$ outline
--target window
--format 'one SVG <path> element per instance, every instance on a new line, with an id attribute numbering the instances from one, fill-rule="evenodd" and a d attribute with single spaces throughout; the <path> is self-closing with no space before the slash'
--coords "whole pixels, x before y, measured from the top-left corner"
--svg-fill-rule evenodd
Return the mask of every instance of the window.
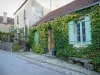
<path id="1" fill-rule="evenodd" d="M 68 27 L 69 39 L 69 44 L 91 44 L 91 27 L 90 23 L 91 25 L 90 21 L 90 17 L 89 16 L 85 16 L 84 19 L 83 19 L 76 21 L 71 21 L 68 23 Z"/>
<path id="2" fill-rule="evenodd" d="M 85 20 L 79 20 L 81 21 L 77 21 L 76 24 L 76 32 L 77 38 L 76 36 L 77 40 L 75 40 L 79 43 L 87 42 L 86 41 L 86 36 L 85 32 L 86 34 L 85 29 Z"/>
<path id="3" fill-rule="evenodd" d="M 19 16 L 17 16 L 17 24 L 19 24 Z"/>
<path id="4" fill-rule="evenodd" d="M 26 19 L 26 10 L 24 10 L 24 19 Z"/>

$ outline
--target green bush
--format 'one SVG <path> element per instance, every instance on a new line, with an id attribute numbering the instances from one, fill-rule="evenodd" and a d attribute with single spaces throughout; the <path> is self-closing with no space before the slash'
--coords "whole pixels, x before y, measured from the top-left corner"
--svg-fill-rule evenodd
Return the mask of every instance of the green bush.
<path id="1" fill-rule="evenodd" d="M 57 51 L 57 57 L 63 58 L 66 59 L 69 57 L 74 57 L 77 52 L 75 49 L 69 46 L 66 47 L 68 48 L 66 48 L 62 50 L 62 49 Z"/>
<path id="2" fill-rule="evenodd" d="M 36 53 L 43 54 L 44 52 L 44 50 L 40 47 L 37 45 L 33 46 L 32 47 L 32 51 Z"/>
<path id="3" fill-rule="evenodd" d="M 18 43 L 13 43 L 12 51 L 14 52 L 18 52 L 19 50 L 20 48 L 21 50 L 21 45 Z"/>

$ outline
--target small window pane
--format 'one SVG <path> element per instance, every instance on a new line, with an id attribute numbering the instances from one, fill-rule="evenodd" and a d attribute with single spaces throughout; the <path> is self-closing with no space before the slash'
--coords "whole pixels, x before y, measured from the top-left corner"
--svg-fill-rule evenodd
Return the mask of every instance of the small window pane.
<path id="1" fill-rule="evenodd" d="M 83 21 L 82 24 L 82 34 L 83 42 L 87 41 L 86 40 L 86 38 L 85 33 L 86 35 L 85 30 L 85 21 Z"/>
<path id="2" fill-rule="evenodd" d="M 80 28 L 77 28 L 77 31 L 80 31 Z"/>
<path id="3" fill-rule="evenodd" d="M 83 21 L 82 24 L 82 28 L 85 28 L 85 21 Z"/>
<path id="4" fill-rule="evenodd" d="M 87 41 L 86 40 L 86 36 L 84 34 L 83 36 L 83 42 Z"/>
<path id="5" fill-rule="evenodd" d="M 78 30 L 77 35 L 80 35 L 80 31 L 79 32 Z"/>
<path id="6" fill-rule="evenodd" d="M 85 28 L 82 28 L 82 34 L 85 34 Z"/>
<path id="7" fill-rule="evenodd" d="M 80 23 L 77 23 L 77 28 L 80 28 Z"/>
<path id="8" fill-rule="evenodd" d="M 80 42 L 81 41 L 80 36 L 80 23 L 78 21 L 76 28 L 77 26 L 77 42 Z"/>
<path id="9" fill-rule="evenodd" d="M 80 36 L 77 36 L 77 42 L 80 42 L 81 41 Z"/>

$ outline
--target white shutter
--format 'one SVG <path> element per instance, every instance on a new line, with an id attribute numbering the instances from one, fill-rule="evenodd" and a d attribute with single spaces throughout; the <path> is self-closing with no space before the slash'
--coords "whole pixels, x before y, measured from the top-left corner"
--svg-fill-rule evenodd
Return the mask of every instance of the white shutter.
<path id="1" fill-rule="evenodd" d="M 34 39 L 34 43 L 37 44 L 38 44 L 38 33 L 36 31 L 35 33 L 34 36 L 35 34 Z"/>
<path id="2" fill-rule="evenodd" d="M 75 43 L 74 30 L 74 22 L 72 21 L 71 20 L 68 24 L 68 30 L 69 40 L 69 44 L 74 44 Z"/>
<path id="3" fill-rule="evenodd" d="M 91 44 L 91 24 L 90 26 L 91 22 L 90 24 L 90 18 L 91 17 L 87 16 L 85 18 L 85 23 L 86 35 L 86 44 Z"/>

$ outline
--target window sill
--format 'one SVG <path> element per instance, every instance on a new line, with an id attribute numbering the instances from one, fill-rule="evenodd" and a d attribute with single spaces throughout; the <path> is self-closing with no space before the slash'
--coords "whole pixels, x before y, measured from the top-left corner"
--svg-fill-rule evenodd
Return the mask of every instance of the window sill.
<path id="1" fill-rule="evenodd" d="M 83 48 L 81 47 L 85 48 L 88 47 L 88 44 L 74 44 L 73 47 L 78 48 Z"/>

